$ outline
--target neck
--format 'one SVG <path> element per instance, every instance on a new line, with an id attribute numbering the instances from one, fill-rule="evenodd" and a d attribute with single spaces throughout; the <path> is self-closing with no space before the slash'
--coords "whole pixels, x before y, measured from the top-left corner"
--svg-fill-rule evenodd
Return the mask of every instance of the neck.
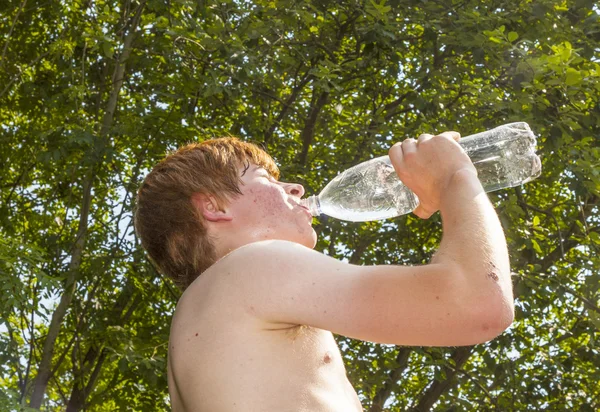
<path id="1" fill-rule="evenodd" d="M 254 239 L 249 239 L 245 236 L 238 233 L 237 236 L 229 236 L 229 234 L 220 233 L 218 236 L 213 236 L 213 239 L 215 239 L 215 249 L 217 260 L 218 261 L 233 251 L 241 247 L 254 242 Z"/>

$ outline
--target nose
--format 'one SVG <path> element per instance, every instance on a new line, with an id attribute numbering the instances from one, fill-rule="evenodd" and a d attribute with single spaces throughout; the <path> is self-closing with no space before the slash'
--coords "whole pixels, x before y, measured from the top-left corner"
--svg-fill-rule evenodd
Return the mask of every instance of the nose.
<path id="1" fill-rule="evenodd" d="M 300 198 L 304 195 L 305 191 L 304 187 L 300 184 L 294 183 L 285 183 L 285 192 L 289 194 Z"/>

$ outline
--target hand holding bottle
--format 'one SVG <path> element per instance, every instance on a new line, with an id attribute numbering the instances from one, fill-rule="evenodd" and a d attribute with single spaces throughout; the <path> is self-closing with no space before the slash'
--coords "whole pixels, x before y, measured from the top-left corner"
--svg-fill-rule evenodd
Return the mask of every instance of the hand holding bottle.
<path id="1" fill-rule="evenodd" d="M 438 135 L 422 134 L 417 140 L 410 138 L 394 145 L 389 151 L 389 157 L 398 176 L 407 187 L 413 191 L 418 198 L 420 204 L 412 213 L 423 219 L 427 219 L 440 209 L 442 197 L 447 190 L 454 174 L 460 170 L 465 169 L 472 171 L 477 177 L 477 171 L 470 158 L 459 144 L 460 134 L 456 132 L 445 132 Z"/>

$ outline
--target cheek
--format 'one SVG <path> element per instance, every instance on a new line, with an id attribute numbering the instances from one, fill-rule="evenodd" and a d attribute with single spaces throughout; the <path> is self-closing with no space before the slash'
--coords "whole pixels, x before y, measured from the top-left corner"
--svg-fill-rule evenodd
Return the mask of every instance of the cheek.
<path id="1" fill-rule="evenodd" d="M 281 214 L 282 210 L 283 211 L 289 208 L 286 205 L 285 200 L 281 193 L 276 189 L 267 190 L 260 194 L 260 200 L 255 198 L 255 202 L 260 209 L 262 216 L 267 217 L 272 217 Z"/>

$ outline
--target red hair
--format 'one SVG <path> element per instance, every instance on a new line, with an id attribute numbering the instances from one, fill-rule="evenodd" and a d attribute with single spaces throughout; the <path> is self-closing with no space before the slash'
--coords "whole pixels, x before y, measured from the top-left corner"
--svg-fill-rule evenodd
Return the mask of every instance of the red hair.
<path id="1" fill-rule="evenodd" d="M 192 203 L 191 198 L 194 193 L 201 193 L 214 196 L 220 208 L 224 206 L 231 200 L 241 194 L 240 185 L 239 167 L 251 163 L 264 167 L 275 178 L 279 178 L 279 171 L 272 158 L 258 146 L 230 137 L 225 137 L 187 145 L 170 154 L 153 168 L 144 180 L 138 191 L 134 221 L 136 232 L 149 256 L 162 272 L 169 276 L 183 292 L 196 278 L 216 261 L 215 247 L 208 235 L 203 215 Z"/>

